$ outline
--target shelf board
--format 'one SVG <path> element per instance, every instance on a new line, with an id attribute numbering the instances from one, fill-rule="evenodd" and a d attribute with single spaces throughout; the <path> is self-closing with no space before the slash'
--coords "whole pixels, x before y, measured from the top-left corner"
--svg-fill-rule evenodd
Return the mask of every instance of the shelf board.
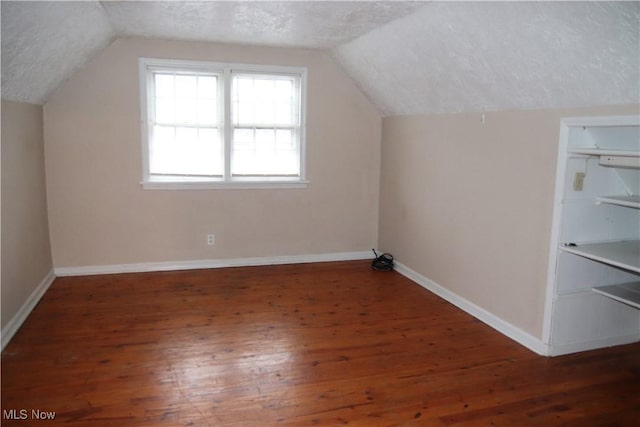
<path id="1" fill-rule="evenodd" d="M 616 205 L 633 208 L 640 209 L 640 195 L 633 195 L 629 196 L 607 196 L 597 197 L 595 201 L 599 204 L 602 203 Z"/>
<path id="2" fill-rule="evenodd" d="M 593 291 L 605 296 L 639 309 L 640 309 L 640 281 L 636 282 L 626 283 L 621 284 L 602 286 L 592 288 Z"/>
<path id="3" fill-rule="evenodd" d="M 570 153 L 575 154 L 589 155 L 596 156 L 611 156 L 634 157 L 640 157 L 640 150 L 625 150 L 605 149 L 582 147 L 573 147 L 566 150 Z"/>
<path id="4" fill-rule="evenodd" d="M 560 249 L 564 251 L 613 266 L 640 273 L 640 240 L 634 240 L 632 241 L 606 242 L 600 243 L 580 244 L 576 246 L 561 246 Z"/>

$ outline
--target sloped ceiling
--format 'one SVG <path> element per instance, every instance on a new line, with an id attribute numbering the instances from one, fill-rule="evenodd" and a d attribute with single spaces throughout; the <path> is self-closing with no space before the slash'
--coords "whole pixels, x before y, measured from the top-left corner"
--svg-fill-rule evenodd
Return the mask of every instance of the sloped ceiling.
<path id="1" fill-rule="evenodd" d="M 262 45 L 328 49 L 355 38 L 383 24 L 408 14 L 423 6 L 424 2 L 354 1 L 327 2 L 323 1 L 90 1 L 73 2 L 57 1 L 38 2 L 2 1 L 2 98 L 40 104 L 44 103 L 53 90 L 117 37 L 131 36 Z"/>
<path id="2" fill-rule="evenodd" d="M 385 115 L 523 109 L 579 107 L 640 102 L 640 21 L 639 2 L 434 2 L 412 14 L 383 26 L 337 48 L 334 52 L 335 57 L 376 103 Z"/>
<path id="3" fill-rule="evenodd" d="M 259 45 L 284 46 L 329 49 L 359 36 L 388 22 L 408 14 L 423 6 L 424 2 L 354 1 L 262 1 L 256 2 L 238 1 L 176 2 L 103 2 L 103 6 L 118 35 L 173 39 L 198 40 Z"/>
<path id="4" fill-rule="evenodd" d="M 46 102 L 52 91 L 116 38 L 130 36 L 323 49 L 329 51 L 385 115 L 588 106 L 640 102 L 640 2 L 572 2 L 568 3 L 508 2 L 306 1 L 127 2 L 123 1 L 45 2 L 2 2 L 2 98 L 41 104 Z"/>
<path id="5" fill-rule="evenodd" d="M 115 35 L 99 3 L 95 2 L 8 2 L 2 1 L 0 5 L 1 21 L 2 99 L 6 99 L 41 104 L 45 102 L 49 94 L 65 79 L 69 77 L 82 65 L 111 42 Z"/>

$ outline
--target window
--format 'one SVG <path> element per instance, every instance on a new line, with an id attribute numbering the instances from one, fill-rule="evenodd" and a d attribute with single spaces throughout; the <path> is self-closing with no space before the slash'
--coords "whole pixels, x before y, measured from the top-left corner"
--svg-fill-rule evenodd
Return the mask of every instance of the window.
<path id="1" fill-rule="evenodd" d="M 306 185 L 304 169 L 304 101 L 306 70 L 301 68 L 151 59 L 142 58 L 140 62 L 143 165 L 143 187 L 148 188 L 209 188 L 235 186 L 240 187 L 298 187 Z"/>

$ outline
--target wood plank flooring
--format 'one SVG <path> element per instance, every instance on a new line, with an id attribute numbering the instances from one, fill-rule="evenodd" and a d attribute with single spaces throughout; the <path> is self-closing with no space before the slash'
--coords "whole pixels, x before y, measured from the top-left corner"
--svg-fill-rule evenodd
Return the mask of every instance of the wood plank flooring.
<path id="1" fill-rule="evenodd" d="M 366 261 L 298 265 L 58 278 L 2 354 L 2 426 L 52 425 L 77 426 L 420 426 L 640 426 L 640 343 L 556 358 L 541 358 L 398 274 L 371 271 Z M 54 421 L 34 420 L 32 410 L 55 412 Z M 9 419 L 27 414 L 26 420 Z"/>

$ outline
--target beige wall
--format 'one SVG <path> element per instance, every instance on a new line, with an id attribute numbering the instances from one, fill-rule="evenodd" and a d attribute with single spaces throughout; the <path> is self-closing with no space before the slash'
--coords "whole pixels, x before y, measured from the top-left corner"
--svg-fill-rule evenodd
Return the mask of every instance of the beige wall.
<path id="1" fill-rule="evenodd" d="M 56 91 L 44 108 L 46 164 L 49 218 L 54 266 L 63 267 L 362 251 L 377 246 L 394 254 L 403 264 L 530 334 L 541 337 L 559 126 L 561 117 L 638 113 L 637 105 L 588 109 L 503 112 L 487 113 L 485 125 L 477 113 L 391 117 L 381 120 L 378 113 L 327 55 L 318 51 L 135 39 L 119 39 Z M 311 183 L 307 189 L 267 190 L 142 190 L 137 57 L 153 57 L 308 66 L 307 169 Z M 206 246 L 205 234 L 216 233 L 216 246 Z"/>
<path id="2" fill-rule="evenodd" d="M 51 271 L 52 264 L 47 217 L 43 149 L 43 131 L 42 106 L 6 101 L 2 100 L 1 191 L 1 321 L 2 329 L 13 318 L 37 287 Z"/>
<path id="3" fill-rule="evenodd" d="M 55 92 L 44 108 L 46 165 L 52 250 L 56 267 L 90 266 L 135 263 L 326 253 L 369 250 L 377 241 L 381 120 L 378 112 L 326 54 L 318 51 L 237 46 L 208 43 L 180 42 L 139 39 L 119 39 Z M 150 57 L 308 66 L 307 143 L 307 175 L 311 185 L 305 189 L 250 190 L 142 190 L 141 185 L 141 155 L 138 70 L 137 58 Z M 216 245 L 206 246 L 206 233 L 216 233 Z"/>
<path id="4" fill-rule="evenodd" d="M 486 113 L 486 124 L 481 124 L 481 114 L 475 113 L 391 117 L 383 119 L 379 243 L 381 249 L 393 253 L 397 260 L 422 275 L 534 336 L 541 337 L 554 191 L 557 148 L 561 118 L 589 115 L 638 114 L 637 105 L 588 109 L 505 112 Z"/>

